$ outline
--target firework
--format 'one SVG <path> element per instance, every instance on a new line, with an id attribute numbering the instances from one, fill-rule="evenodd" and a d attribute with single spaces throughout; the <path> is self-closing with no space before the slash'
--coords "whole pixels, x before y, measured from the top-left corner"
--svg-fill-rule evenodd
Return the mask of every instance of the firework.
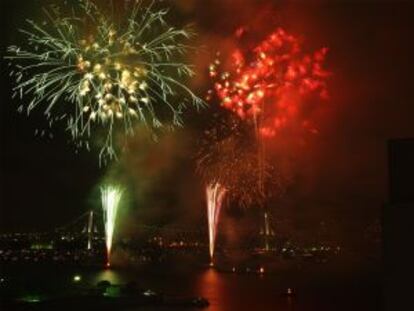
<path id="1" fill-rule="evenodd" d="M 103 212 L 105 231 L 105 236 L 107 255 L 107 266 L 110 267 L 110 258 L 116 221 L 119 204 L 122 196 L 122 192 L 119 188 L 111 186 L 106 186 L 101 188 L 101 196 Z"/>
<path id="2" fill-rule="evenodd" d="M 307 100 L 316 94 L 323 99 L 328 98 L 327 84 L 326 80 L 331 74 L 322 68 L 328 49 L 323 48 L 313 53 L 305 53 L 300 40 L 279 27 L 260 43 L 246 49 L 241 47 L 233 51 L 223 60 L 220 54 L 209 68 L 209 73 L 214 85 L 208 94 L 207 100 L 218 99 L 220 106 L 231 112 L 240 120 L 238 124 L 250 129 L 240 134 L 237 129 L 227 138 L 210 143 L 212 147 L 204 148 L 203 155 L 199 161 L 202 171 L 214 180 L 218 179 L 228 188 L 230 193 L 239 197 L 239 201 L 263 206 L 264 200 L 270 195 L 269 191 L 275 189 L 282 194 L 288 179 L 267 163 L 265 138 L 274 137 L 283 130 L 298 125 L 314 133 L 318 132 L 306 115 L 312 108 Z M 236 34 L 239 43 L 245 32 L 240 30 Z M 270 187 L 269 182 L 278 183 Z"/>
<path id="3" fill-rule="evenodd" d="M 254 135 L 252 135 L 251 128 L 239 119 L 231 115 L 215 120 L 213 127 L 205 131 L 200 141 L 199 149 L 197 155 L 197 172 L 206 184 L 213 183 L 219 183 L 227 189 L 227 195 L 230 201 L 244 207 L 259 206 L 263 204 L 266 198 L 283 192 L 287 181 L 282 176 L 282 171 L 278 170 L 265 159 L 261 162 L 261 166 L 258 165 L 258 145 Z M 257 183 L 260 177 L 264 183 Z"/>
<path id="4" fill-rule="evenodd" d="M 220 213 L 224 197 L 226 193 L 226 189 L 216 182 L 217 183 L 209 184 L 206 188 L 207 210 L 208 221 L 209 241 L 209 248 L 211 264 L 213 263 L 214 252 L 215 248 L 215 243 Z"/>
<path id="5" fill-rule="evenodd" d="M 326 78 L 331 74 L 322 68 L 328 49 L 323 48 L 313 53 L 308 54 L 304 52 L 300 40 L 296 37 L 279 28 L 254 48 L 250 50 L 237 49 L 231 53 L 230 60 L 223 61 L 218 57 L 209 69 L 210 76 L 214 83 L 214 88 L 209 93 L 207 99 L 212 99 L 214 94 L 218 97 L 221 106 L 237 114 L 240 118 L 254 120 L 259 134 L 265 137 L 274 137 L 279 131 L 301 118 L 300 113 L 307 108 L 303 106 L 303 99 L 315 94 L 324 99 L 328 98 Z M 312 131 L 317 131 L 310 124 L 309 120 L 302 120 L 301 126 Z M 243 31 L 238 31 L 238 37 L 242 36 Z"/>
<path id="6" fill-rule="evenodd" d="M 263 163 L 263 178 L 267 187 L 265 188 L 258 183 L 259 177 L 262 172 L 258 165 L 257 153 L 250 150 L 238 150 L 234 144 L 233 138 L 229 138 L 224 141 L 219 143 L 216 150 L 212 150 L 212 154 L 205 155 L 198 163 L 198 167 L 199 171 L 205 180 L 216 181 L 222 183 L 228 190 L 228 194 L 232 202 L 237 203 L 241 206 L 245 207 L 261 205 L 265 199 L 271 196 L 270 191 L 275 191 L 276 187 L 269 187 L 269 183 L 273 182 L 273 178 L 275 178 L 274 169 L 269 163 Z M 216 152 L 219 158 L 215 157 Z"/>
<path id="7" fill-rule="evenodd" d="M 193 34 L 190 29 L 179 29 L 169 26 L 165 20 L 168 10 L 164 9 L 154 9 L 154 2 L 147 7 L 142 1 L 133 1 L 129 17 L 119 19 L 123 21 L 116 23 L 110 14 L 106 14 L 90 0 L 77 0 L 71 14 L 64 15 L 58 8 L 45 9 L 47 20 L 41 24 L 29 20 L 29 30 L 21 30 L 27 39 L 26 47 L 12 46 L 8 47 L 8 57 L 15 69 L 10 74 L 16 78 L 15 96 L 32 96 L 32 101 L 19 107 L 19 111 L 26 111 L 28 115 L 36 108 L 43 111 L 50 124 L 56 121 L 67 121 L 68 129 L 76 143 L 89 149 L 91 133 L 102 131 L 106 134 L 101 147 L 100 157 L 116 157 L 113 141 L 113 134 L 116 128 L 123 129 L 129 135 L 133 134 L 135 123 L 144 123 L 153 129 L 159 128 L 166 124 L 170 126 L 182 126 L 182 114 L 188 102 L 200 108 L 204 103 L 181 81 L 194 75 L 192 67 L 181 60 L 190 47 L 185 43 Z"/>

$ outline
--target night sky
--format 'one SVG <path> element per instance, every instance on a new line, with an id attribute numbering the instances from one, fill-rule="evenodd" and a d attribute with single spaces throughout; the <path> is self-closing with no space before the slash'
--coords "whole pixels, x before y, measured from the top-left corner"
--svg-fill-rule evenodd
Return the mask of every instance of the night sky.
<path id="1" fill-rule="evenodd" d="M 354 228 L 365 226 L 380 216 L 381 207 L 388 199 L 386 144 L 388 139 L 414 137 L 414 109 L 413 80 L 414 32 L 413 3 L 400 1 L 257 1 L 182 0 L 175 2 L 174 12 L 183 20 L 196 23 L 201 42 L 208 46 L 216 38 L 225 38 L 241 25 L 255 23 L 260 18 L 265 25 L 280 24 L 294 33 L 301 34 L 310 45 L 318 47 L 326 45 L 330 48 L 328 66 L 334 74 L 330 83 L 332 97 L 318 116 L 320 134 L 310 140 L 302 152 L 296 158 L 298 165 L 297 178 L 286 201 L 286 215 L 292 215 L 304 224 L 329 219 L 340 221 L 343 233 L 352 232 Z M 94 199 L 97 185 L 107 173 L 106 168 L 99 168 L 96 154 L 83 151 L 76 153 L 67 134 L 60 127 L 52 128 L 53 139 L 34 136 L 35 129 L 46 125 L 40 113 L 30 118 L 16 112 L 17 100 L 11 100 L 11 82 L 8 77 L 6 62 L 1 60 L 1 190 L 0 231 L 25 231 L 48 230 L 68 222 L 87 210 Z M 21 27 L 25 17 L 34 18 L 40 11 L 40 1 L 2 0 L 1 5 L 1 52 L 3 56 L 6 45 L 18 42 L 17 28 Z M 163 193 L 161 188 L 170 189 L 164 193 L 171 202 L 183 202 L 174 198 L 173 183 L 186 180 L 177 192 L 200 193 L 200 189 L 188 189 L 197 186 L 187 180 L 193 166 L 182 164 L 192 157 L 189 146 L 187 151 L 174 156 L 177 161 L 160 168 L 168 171 L 165 176 L 174 174 L 176 181 L 166 176 L 157 186 L 158 193 Z M 200 200 L 193 197 L 186 208 L 201 209 Z M 198 79 L 195 87 L 204 92 L 203 79 Z M 261 37 L 265 36 L 267 26 L 263 26 Z M 218 49 L 216 43 L 211 49 Z M 179 168 L 172 169 L 176 163 Z"/>

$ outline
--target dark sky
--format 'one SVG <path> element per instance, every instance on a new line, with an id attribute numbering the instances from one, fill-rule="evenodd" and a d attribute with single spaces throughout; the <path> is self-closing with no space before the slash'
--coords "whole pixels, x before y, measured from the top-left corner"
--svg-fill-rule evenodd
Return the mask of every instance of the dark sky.
<path id="1" fill-rule="evenodd" d="M 367 222 L 379 215 L 381 206 L 387 199 L 386 143 L 389 138 L 414 137 L 413 59 L 414 55 L 414 5 L 404 1 L 313 1 L 305 6 L 305 1 L 255 1 L 183 0 L 176 2 L 182 18 L 196 23 L 202 38 L 213 36 L 224 37 L 242 24 L 252 22 L 254 18 L 263 14 L 265 23 L 279 23 L 296 33 L 303 34 L 306 40 L 317 47 L 325 45 L 330 47 L 329 65 L 334 74 L 331 83 L 332 100 L 320 117 L 320 134 L 310 142 L 309 146 L 298 158 L 301 169 L 293 197 L 289 198 L 292 205 L 292 211 L 304 219 L 308 217 L 345 219 L 347 228 L 351 229 L 355 222 Z M 69 138 L 62 130 L 54 129 L 54 139 L 34 137 L 34 131 L 42 125 L 41 115 L 29 118 L 16 112 L 16 102 L 10 99 L 10 83 L 4 61 L 1 62 L 1 188 L 1 224 L 0 231 L 17 230 L 46 230 L 69 221 L 87 209 L 91 193 L 106 171 L 99 168 L 95 155 L 82 151 L 77 155 L 69 142 Z M 31 17 L 39 8 L 40 1 L 2 0 L 1 5 L 1 52 L 3 56 L 5 46 L 17 41 L 17 28 L 22 26 L 23 17 Z"/>

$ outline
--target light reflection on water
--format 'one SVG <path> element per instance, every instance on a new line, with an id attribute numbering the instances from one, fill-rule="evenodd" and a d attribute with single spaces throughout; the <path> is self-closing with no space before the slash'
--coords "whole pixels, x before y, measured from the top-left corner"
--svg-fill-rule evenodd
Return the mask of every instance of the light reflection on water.
<path id="1" fill-rule="evenodd" d="M 210 311 L 222 311 L 224 310 L 222 306 L 225 304 L 226 297 L 225 296 L 225 292 L 223 289 L 223 281 L 219 274 L 216 270 L 212 269 L 208 269 L 197 278 L 196 283 L 196 290 L 199 295 L 203 297 L 209 297 L 210 307 L 207 309 Z"/>
<path id="2" fill-rule="evenodd" d="M 208 299 L 210 303 L 209 311 L 230 311 L 237 310 L 241 311 L 260 310 L 267 310 L 284 311 L 291 309 L 287 308 L 285 299 L 279 299 L 277 287 L 277 280 L 273 279 L 271 280 L 259 275 L 253 275 L 225 273 L 218 272 L 214 269 L 209 269 L 200 273 L 195 282 L 195 294 L 202 296 Z"/>
<path id="3" fill-rule="evenodd" d="M 107 269 L 101 271 L 96 273 L 97 274 L 93 276 L 92 280 L 93 284 L 97 284 L 99 281 L 106 280 L 113 284 L 120 284 L 124 283 L 124 278 L 117 272 L 113 270 Z"/>
<path id="4" fill-rule="evenodd" d="M 90 286 L 95 286 L 99 281 L 106 280 L 113 284 L 125 284 L 131 281 L 137 282 L 142 288 L 150 289 L 168 296 L 187 297 L 201 296 L 209 300 L 210 306 L 205 311 L 286 311 L 295 310 L 299 311 L 352 310 L 375 310 L 377 299 L 377 288 L 371 274 L 363 278 L 351 279 L 351 284 L 342 278 L 328 274 L 316 274 L 291 273 L 287 275 L 267 273 L 263 275 L 249 274 L 221 273 L 214 269 L 191 269 L 183 272 L 181 268 L 167 267 L 152 267 L 138 270 L 134 269 L 103 269 L 64 267 L 44 267 L 27 265 L 23 266 L 9 267 L 5 276 L 7 280 L 18 282 L 23 289 L 21 293 L 32 292 L 35 288 L 36 292 L 55 294 L 73 285 Z M 294 288 L 297 296 L 289 298 L 280 294 L 288 287 Z M 156 311 L 165 309 L 153 308 L 139 308 L 140 311 Z M 73 280 L 74 275 L 81 275 L 82 281 L 75 284 Z M 353 301 L 358 301 L 358 307 L 348 307 L 349 303 L 354 305 Z M 356 280 L 361 281 L 355 289 Z"/>

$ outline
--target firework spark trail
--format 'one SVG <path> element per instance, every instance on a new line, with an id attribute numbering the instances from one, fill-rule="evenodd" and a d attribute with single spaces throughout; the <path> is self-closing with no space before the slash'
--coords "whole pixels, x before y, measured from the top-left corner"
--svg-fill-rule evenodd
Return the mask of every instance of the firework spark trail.
<path id="1" fill-rule="evenodd" d="M 214 129 L 205 132 L 200 142 L 200 148 L 197 154 L 197 172 L 201 177 L 205 184 L 211 184 L 218 183 L 227 190 L 226 195 L 231 202 L 236 203 L 243 207 L 249 207 L 262 205 L 266 197 L 278 194 L 282 192 L 284 183 L 283 179 L 273 165 L 267 161 L 263 162 L 263 171 L 259 171 L 257 164 L 257 151 L 254 145 L 250 143 L 250 139 L 245 138 L 249 134 L 236 127 L 224 124 L 221 128 L 216 124 Z M 266 187 L 260 188 L 258 182 L 259 174 L 263 174 L 263 179 L 265 183 Z M 227 130 L 232 132 L 226 134 L 222 135 Z"/>
<path id="2" fill-rule="evenodd" d="M 218 183 L 210 184 L 206 187 L 207 209 L 208 222 L 209 240 L 209 248 L 211 264 L 213 263 L 215 244 L 220 213 L 224 197 L 226 193 L 226 189 Z"/>
<path id="3" fill-rule="evenodd" d="M 29 29 L 21 31 L 27 38 L 25 47 L 9 46 L 7 57 L 15 67 L 10 73 L 15 79 L 14 97 L 33 96 L 29 104 L 23 103 L 18 110 L 29 114 L 35 109 L 42 109 L 51 126 L 55 122 L 65 120 L 68 125 L 67 129 L 76 143 L 89 149 L 89 143 L 91 134 L 103 129 L 106 136 L 101 145 L 100 157 L 116 157 L 113 140 L 113 132 L 118 128 L 132 136 L 136 123 L 146 123 L 149 128 L 156 129 L 164 125 L 173 126 L 183 126 L 182 115 L 188 102 L 199 108 L 205 104 L 182 82 L 184 78 L 192 77 L 194 73 L 192 66 L 184 62 L 183 57 L 191 47 L 186 43 L 194 34 L 189 28 L 178 29 L 169 26 L 165 20 L 168 9 L 154 10 L 154 2 L 148 6 L 144 5 L 142 0 L 134 1 L 127 17 L 121 18 L 122 22 L 117 23 L 110 15 L 105 13 L 90 0 L 79 0 L 74 3 L 72 14 L 63 15 L 57 7 L 45 10 L 47 19 L 42 25 L 28 19 Z"/>
<path id="4" fill-rule="evenodd" d="M 105 231 L 105 237 L 107 253 L 107 266 L 110 266 L 110 259 L 112 247 L 114 232 L 116 224 L 116 219 L 120 201 L 122 196 L 122 192 L 119 188 L 111 186 L 106 186 L 101 188 L 101 196 L 103 212 Z"/>

